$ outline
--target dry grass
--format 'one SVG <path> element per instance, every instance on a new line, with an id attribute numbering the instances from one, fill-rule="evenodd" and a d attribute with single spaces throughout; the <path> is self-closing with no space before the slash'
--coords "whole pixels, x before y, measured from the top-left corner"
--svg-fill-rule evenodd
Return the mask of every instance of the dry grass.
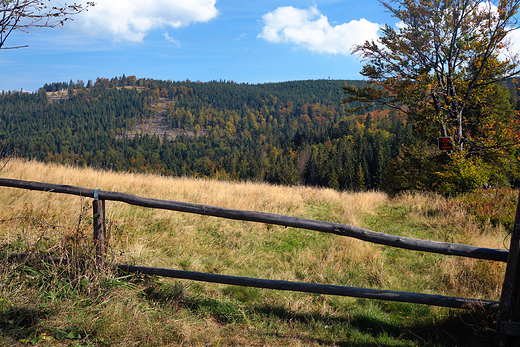
<path id="1" fill-rule="evenodd" d="M 17 160 L 12 160 L 2 173 L 2 177 L 70 185 L 129 193 L 140 196 L 209 205 L 227 208 L 266 212 L 314 218 L 326 217 L 335 222 L 361 226 L 363 217 L 366 213 L 374 213 L 380 205 L 386 201 L 386 195 L 377 192 L 350 194 L 327 189 L 318 189 L 306 187 L 286 187 L 255 183 L 242 183 L 186 178 L 176 178 L 125 173 L 101 172 L 91 169 L 84 169 Z M 144 209 L 117 202 L 107 202 L 107 215 L 112 234 L 111 246 L 114 254 L 125 253 L 128 258 L 144 260 L 149 265 L 164 265 L 164 253 L 177 253 L 177 257 L 189 256 L 192 268 L 200 270 L 202 263 L 201 256 L 208 253 L 211 248 L 217 246 L 232 256 L 251 242 L 247 236 L 252 233 L 266 238 L 265 243 L 279 242 L 273 235 L 279 232 L 281 228 L 261 224 L 222 220 L 161 210 Z M 74 230 L 83 206 L 91 200 L 70 196 L 0 187 L 2 204 L 10 208 L 0 211 L 0 220 L 24 216 L 37 218 L 47 223 L 60 226 L 59 230 Z M 352 256 L 360 256 L 365 248 L 355 241 L 345 239 L 338 242 L 338 253 L 345 249 Z M 3 232 L 4 238 L 17 231 L 24 220 L 14 220 Z M 205 243 L 199 245 L 199 255 L 192 252 L 196 242 Z M 208 233 L 213 235 L 208 243 Z M 186 253 L 186 244 L 190 246 Z"/>
<path id="2" fill-rule="evenodd" d="M 407 220 L 403 229 L 395 228 L 399 223 L 391 222 L 392 227 L 387 232 L 393 234 L 398 234 L 444 242 L 451 242 L 489 248 L 501 249 L 509 247 L 509 234 L 502 225 L 493 226 L 488 222 L 480 222 L 459 205 L 438 195 L 427 193 L 406 193 L 395 198 L 390 205 L 392 219 L 400 217 Z M 499 300 L 505 267 L 505 263 L 464 258 L 441 256 L 436 256 L 435 266 L 429 277 L 437 291 L 455 296 L 487 298 L 494 300 Z M 411 277 L 417 276 L 413 268 L 401 270 Z M 429 256 L 419 253 L 413 253 L 417 257 L 416 266 L 422 262 L 418 259 Z M 404 267 L 410 267 L 410 261 L 403 261 Z M 430 261 L 424 260 L 424 266 L 429 266 Z M 509 217 L 514 219 L 514 215 Z"/>
<path id="3" fill-rule="evenodd" d="M 83 278 L 89 280 L 84 306 L 61 302 L 62 308 L 52 306 L 52 313 L 35 331 L 49 332 L 55 339 L 46 345 L 60 345 L 60 331 L 69 334 L 71 325 L 87 333 L 77 332 L 85 340 L 94 335 L 98 344 L 105 339 L 111 345 L 259 345 L 335 345 L 338 341 L 348 346 L 353 340 L 359 345 L 437 345 L 419 342 L 415 337 L 403 340 L 406 332 L 395 335 L 365 333 L 361 327 L 367 324 L 377 330 L 394 319 L 408 322 L 408 331 L 420 321 L 439 322 L 450 315 L 448 310 L 403 304 L 374 304 L 355 299 L 263 290 L 185 281 L 181 284 L 169 279 L 136 278 L 121 280 L 113 272 L 100 279 L 91 278 L 88 272 L 67 275 L 80 285 Z M 399 250 L 318 232 L 137 207 L 117 202 L 106 202 L 110 242 L 109 259 L 118 262 L 251 277 L 423 292 L 491 299 L 498 299 L 504 264 Z M 107 172 L 13 159 L 0 173 L 3 177 L 123 192 L 146 197 L 179 201 L 236 209 L 266 212 L 343 223 L 389 233 L 441 241 L 450 241 L 500 249 L 506 236 L 503 228 L 473 221 L 463 209 L 452 209 L 442 197 L 428 194 L 406 194 L 391 200 L 382 192 L 352 193 L 306 187 L 287 187 L 247 182 L 234 182 Z M 79 242 L 88 243 L 91 231 L 91 200 L 67 195 L 0 187 L 0 244 L 7 244 L 12 250 L 29 251 L 38 249 L 56 255 L 63 251 L 71 258 Z M 27 306 L 27 292 L 0 285 L 0 298 L 5 297 L 10 307 Z M 52 279 L 56 285 L 61 283 L 56 273 L 39 276 Z M 106 282 L 112 283 L 107 294 Z M 46 294 L 52 288 L 45 285 Z M 80 314 L 71 318 L 72 311 Z"/>

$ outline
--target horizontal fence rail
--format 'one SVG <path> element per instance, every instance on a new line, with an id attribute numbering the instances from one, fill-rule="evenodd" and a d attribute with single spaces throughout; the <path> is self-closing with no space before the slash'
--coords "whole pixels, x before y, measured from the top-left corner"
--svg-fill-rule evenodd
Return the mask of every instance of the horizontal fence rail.
<path id="1" fill-rule="evenodd" d="M 101 200 L 119 201 L 138 206 L 151 208 L 162 209 L 239 220 L 255 222 L 312 230 L 350 237 L 373 243 L 413 250 L 479 259 L 507 262 L 509 251 L 505 249 L 492 249 L 452 243 L 431 241 L 391 235 L 353 226 L 342 224 L 274 214 L 261 212 L 228 209 L 204 205 L 147 198 L 124 193 L 98 190 L 65 185 L 60 185 L 12 179 L 0 178 L 0 186 L 67 194 L 93 198 Z"/>
<path id="2" fill-rule="evenodd" d="M 520 282 L 518 275 L 520 264 L 520 193 L 511 240 L 510 250 L 485 248 L 451 243 L 430 241 L 396 236 L 347 225 L 268 213 L 228 209 L 204 205 L 140 197 L 130 194 L 78 187 L 12 179 L 0 178 L 0 186 L 67 194 L 93 198 L 93 207 L 94 241 L 96 245 L 96 265 L 101 268 L 108 264 L 105 260 L 106 247 L 105 240 L 105 200 L 118 201 L 142 207 L 170 210 L 230 219 L 264 223 L 312 230 L 346 236 L 369 242 L 412 250 L 488 260 L 507 262 L 505 278 L 503 284 L 500 302 L 488 300 L 454 297 L 439 295 L 363 288 L 333 285 L 262 279 L 149 267 L 125 264 L 111 264 L 119 269 L 128 272 L 241 286 L 364 298 L 432 305 L 459 308 L 498 308 L 496 336 L 496 345 L 500 347 L 513 346 L 520 346 Z M 19 258 L 25 256 L 9 254 L 8 258 Z"/>
<path id="3" fill-rule="evenodd" d="M 115 264 L 115 266 L 124 271 L 128 272 L 175 278 L 241 286 L 312 293 L 321 294 L 353 297 L 423 304 L 446 307 L 461 308 L 497 308 L 500 303 L 497 301 L 463 298 L 438 295 L 386 290 L 382 290 L 344 286 L 273 280 L 262 279 L 215 274 L 159 268 L 122 264 Z"/>

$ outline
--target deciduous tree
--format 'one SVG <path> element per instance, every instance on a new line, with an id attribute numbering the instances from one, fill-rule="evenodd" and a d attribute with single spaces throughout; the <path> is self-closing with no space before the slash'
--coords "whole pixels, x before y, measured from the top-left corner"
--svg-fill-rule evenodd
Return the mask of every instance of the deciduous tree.
<path id="1" fill-rule="evenodd" d="M 519 118 L 512 109 L 500 83 L 520 74 L 518 54 L 511 52 L 510 33 L 520 27 L 516 17 L 520 4 L 520 0 L 483 1 L 476 0 L 391 0 L 380 2 L 399 22 L 397 27 L 386 25 L 381 29 L 382 35 L 377 41 L 366 42 L 353 48 L 353 52 L 365 61 L 361 74 L 367 78 L 369 83 L 365 88 L 345 86 L 346 102 L 360 101 L 369 106 L 375 103 L 398 110 L 408 116 L 422 135 L 432 143 L 438 137 L 449 137 L 454 145 L 453 160 L 476 157 L 510 166 L 515 164 L 515 156 L 520 138 Z"/>

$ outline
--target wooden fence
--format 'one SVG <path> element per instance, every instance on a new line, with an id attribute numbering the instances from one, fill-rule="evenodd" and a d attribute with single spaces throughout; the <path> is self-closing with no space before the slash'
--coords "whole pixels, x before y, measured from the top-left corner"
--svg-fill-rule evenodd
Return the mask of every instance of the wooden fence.
<path id="1" fill-rule="evenodd" d="M 106 244 L 105 235 L 105 200 L 118 201 L 142 207 L 170 210 L 231 219 L 264 223 L 312 230 L 346 236 L 374 243 L 412 250 L 503 262 L 507 264 L 500 302 L 487 300 L 385 290 L 274 280 L 241 277 L 122 264 L 114 264 L 124 271 L 225 284 L 253 287 L 365 298 L 459 308 L 497 308 L 497 346 L 520 346 L 520 291 L 517 271 L 520 265 L 520 194 L 518 203 L 509 251 L 502 249 L 493 249 L 450 243 L 429 241 L 391 235 L 348 225 L 260 212 L 236 210 L 203 205 L 147 198 L 123 193 L 77 187 L 11 179 L 0 178 L 0 186 L 68 194 L 93 198 L 94 241 L 96 245 L 96 263 L 101 267 L 105 265 Z"/>

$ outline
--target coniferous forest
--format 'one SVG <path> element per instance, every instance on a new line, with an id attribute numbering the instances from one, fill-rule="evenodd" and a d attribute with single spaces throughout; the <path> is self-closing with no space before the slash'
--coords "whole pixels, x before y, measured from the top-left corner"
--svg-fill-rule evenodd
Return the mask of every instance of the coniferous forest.
<path id="1" fill-rule="evenodd" d="M 303 184 L 345 190 L 380 189 L 389 162 L 398 155 L 400 147 L 412 139 L 413 131 L 403 118 L 389 110 L 367 109 L 361 114 L 347 114 L 345 110 L 357 106 L 340 104 L 343 98 L 342 88 L 345 84 L 360 85 L 361 81 L 317 80 L 252 85 L 235 83 L 231 81 L 193 82 L 189 81 L 179 82 L 144 79 L 123 76 L 111 79 L 99 78 L 86 84 L 82 81 L 46 84 L 36 93 L 7 92 L 0 96 L 0 136 L 2 156 L 12 155 L 25 158 L 121 171 L 160 173 L 164 175 L 204 177 L 221 179 L 263 181 L 278 184 Z M 164 132 L 147 131 L 146 124 L 159 125 Z"/>

